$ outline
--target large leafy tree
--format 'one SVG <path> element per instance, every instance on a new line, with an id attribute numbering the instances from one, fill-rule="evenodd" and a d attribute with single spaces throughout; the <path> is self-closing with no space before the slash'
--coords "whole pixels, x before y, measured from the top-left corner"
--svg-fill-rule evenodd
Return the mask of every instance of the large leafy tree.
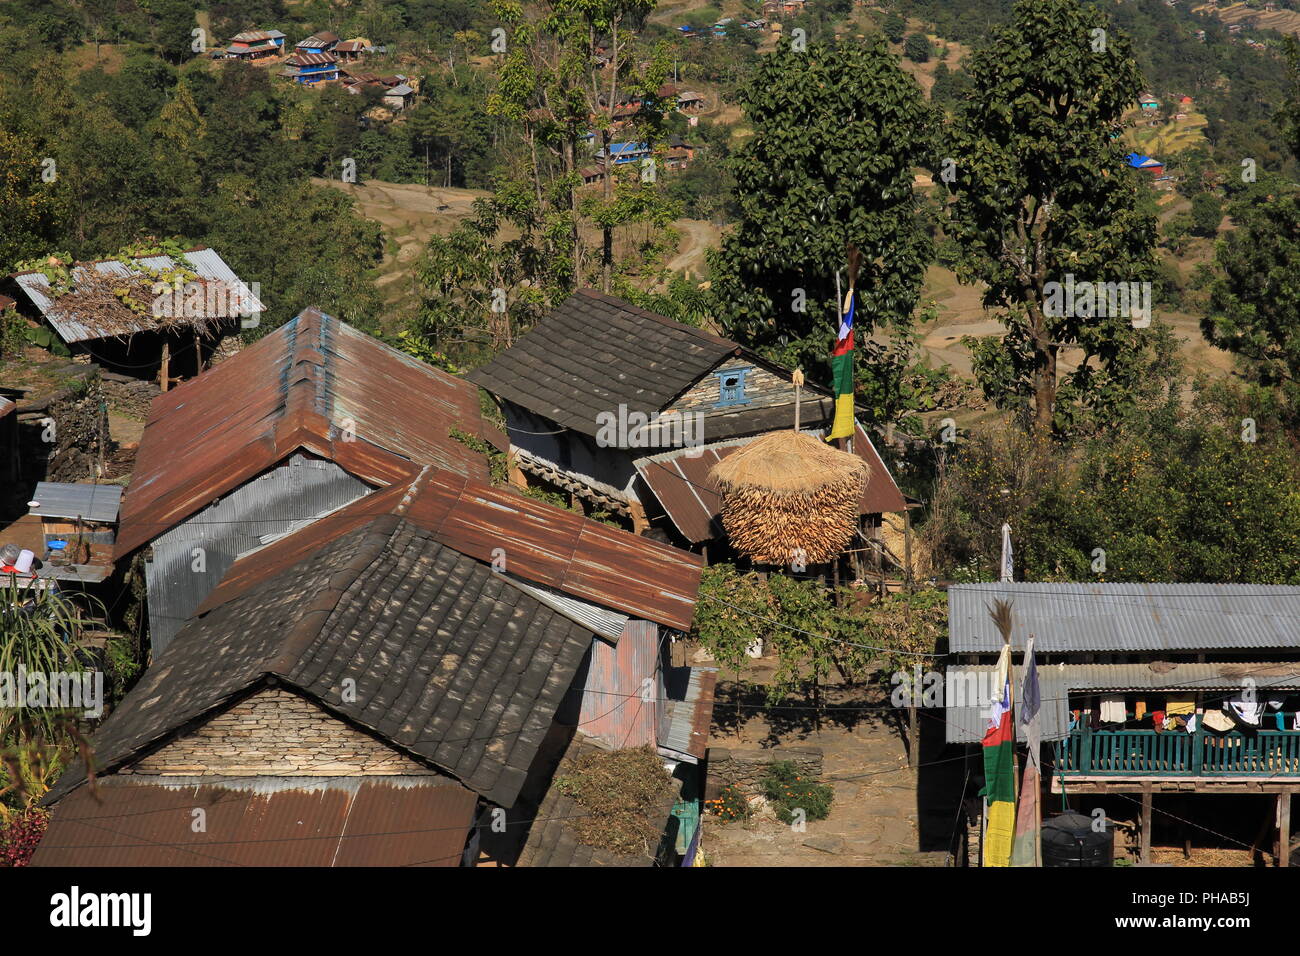
<path id="1" fill-rule="evenodd" d="M 1213 344 L 1241 356 L 1244 371 L 1253 382 L 1277 393 L 1289 411 L 1292 424 L 1300 420 L 1300 194 L 1293 185 L 1268 178 L 1266 188 L 1251 189 L 1230 209 L 1238 227 L 1219 240 L 1216 255 L 1216 276 L 1212 283 L 1209 312 L 1202 320 L 1203 335 Z M 1300 47 L 1289 37 L 1286 46 L 1289 71 L 1289 95 L 1277 118 L 1290 148 L 1300 158 Z"/>
<path id="2" fill-rule="evenodd" d="M 1044 432 L 1061 423 L 1057 396 L 1081 403 L 1108 384 L 1109 375 L 1142 354 L 1147 338 L 1127 315 L 1054 315 L 1045 305 L 1046 283 L 1067 281 L 1130 282 L 1150 279 L 1156 219 L 1138 203 L 1139 182 L 1126 168 L 1122 116 L 1143 84 L 1128 43 L 1098 8 L 1073 0 L 1023 0 L 1014 7 L 1012 23 L 970 59 L 972 92 L 959 107 L 946 148 L 951 165 L 951 230 L 962 251 L 957 270 L 961 281 L 985 283 L 984 305 L 997 311 L 1008 332 L 1000 343 L 989 339 L 976 352 L 976 372 L 987 395 L 1004 406 L 1031 398 L 1033 425 Z M 1063 349 L 1079 350 L 1076 370 L 1063 376 L 1059 362 Z"/>
<path id="3" fill-rule="evenodd" d="M 910 320 L 931 250 L 930 238 L 918 221 L 913 169 L 927 158 L 932 116 L 916 83 L 902 71 L 878 35 L 858 44 L 810 45 L 803 53 L 788 46 L 764 58 L 740 97 L 755 133 L 737 153 L 734 164 L 739 223 L 710 258 L 717 317 L 728 335 L 790 363 L 823 364 L 834 337 L 838 313 L 836 276 L 845 269 L 846 250 L 851 244 L 861 251 L 857 320 L 863 338 L 873 325 L 906 326 Z"/>

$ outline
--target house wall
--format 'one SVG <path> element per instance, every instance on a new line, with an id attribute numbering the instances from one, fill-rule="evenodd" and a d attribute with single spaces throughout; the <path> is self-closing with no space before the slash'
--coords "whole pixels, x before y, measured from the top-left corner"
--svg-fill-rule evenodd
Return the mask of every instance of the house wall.
<path id="1" fill-rule="evenodd" d="M 654 623 L 642 620 L 629 620 L 615 646 L 602 639 L 593 640 L 581 707 L 579 729 L 587 735 L 600 738 L 614 748 L 657 745 L 657 729 L 665 695 L 660 657 L 659 627 Z M 646 692 L 651 698 L 650 702 L 643 699 Z"/>
<path id="2" fill-rule="evenodd" d="M 298 776 L 436 775 L 436 771 L 407 757 L 377 739 L 352 727 L 295 693 L 275 687 L 253 695 L 194 730 L 120 772 L 141 775 Z"/>
<path id="3" fill-rule="evenodd" d="M 719 401 L 719 378 L 713 373 L 749 368 L 745 376 L 745 395 L 748 402 L 743 406 L 726 406 L 723 410 L 734 410 L 739 407 L 757 408 L 789 404 L 795 400 L 792 382 L 742 357 L 725 362 L 712 372 L 708 373 L 679 398 L 669 409 L 679 411 L 712 411 Z"/>
<path id="4" fill-rule="evenodd" d="M 370 491 L 369 487 L 333 463 L 296 455 L 287 462 L 240 487 L 151 542 L 153 556 L 146 563 L 151 648 L 156 659 L 207 595 L 215 588 L 239 554 L 259 546 L 265 536 L 278 535 L 359 498 Z M 202 549 L 202 569 L 197 571 L 195 549 Z"/>
<path id="5" fill-rule="evenodd" d="M 631 488 L 636 473 L 632 451 L 611 447 L 598 447 L 594 438 L 566 428 L 558 434 L 546 434 L 557 430 L 557 425 L 510 402 L 503 402 L 506 425 L 512 446 L 554 465 L 561 470 L 603 493 L 629 501 L 637 500 Z M 638 450 L 637 454 L 652 454 L 656 449 Z"/>

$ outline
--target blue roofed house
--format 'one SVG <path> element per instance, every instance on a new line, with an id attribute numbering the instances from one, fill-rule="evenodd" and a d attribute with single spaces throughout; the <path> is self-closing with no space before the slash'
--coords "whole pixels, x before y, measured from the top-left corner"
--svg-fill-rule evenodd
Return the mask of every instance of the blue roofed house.
<path id="1" fill-rule="evenodd" d="M 285 60 L 285 69 L 282 75 L 298 83 L 309 85 L 335 81 L 340 77 L 336 58 L 331 53 L 307 53 L 299 52 Z"/>
<path id="2" fill-rule="evenodd" d="M 615 165 L 636 162 L 648 158 L 652 155 L 652 151 L 648 143 L 623 142 L 611 144 L 609 151 Z M 603 148 L 597 152 L 597 159 L 603 162 L 605 158 L 605 152 Z"/>
<path id="3" fill-rule="evenodd" d="M 300 41 L 296 44 L 296 48 L 299 53 L 330 53 L 340 41 L 339 36 L 327 31 L 322 31 Z"/>
<path id="4" fill-rule="evenodd" d="M 1154 178 L 1159 178 L 1164 175 L 1165 169 L 1164 163 L 1152 157 L 1133 152 L 1126 157 L 1130 167 L 1148 173 Z"/>

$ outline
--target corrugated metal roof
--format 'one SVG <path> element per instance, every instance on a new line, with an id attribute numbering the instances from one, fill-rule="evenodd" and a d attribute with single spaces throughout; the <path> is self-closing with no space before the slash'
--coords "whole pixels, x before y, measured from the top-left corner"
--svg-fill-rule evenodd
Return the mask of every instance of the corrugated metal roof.
<path id="1" fill-rule="evenodd" d="M 682 630 L 690 628 L 703 565 L 703 558 L 518 494 L 431 468 L 407 487 L 386 489 L 240 559 L 198 609 L 200 614 L 255 587 L 269 573 L 301 559 L 378 514 L 394 513 L 433 533 L 440 542 L 481 561 L 493 562 L 503 558 L 505 571 L 528 582 L 558 591 L 569 597 Z"/>
<path id="2" fill-rule="evenodd" d="M 208 504 L 301 449 L 334 462 L 349 473 L 374 485 L 410 484 L 424 463 L 486 480 L 485 458 L 450 436 L 453 428 L 480 437 L 481 419 L 477 389 L 468 382 L 424 364 L 314 309 L 308 309 L 279 329 L 214 368 L 155 399 L 140 443 L 134 474 L 123 501 L 118 554 L 123 555 L 152 540 Z"/>
<path id="3" fill-rule="evenodd" d="M 1177 663 L 1157 662 L 1153 664 L 1065 664 L 1039 665 L 1041 734 L 1044 740 L 1060 740 L 1068 734 L 1069 694 L 1083 692 L 1240 691 L 1247 677 L 1253 680 L 1257 690 L 1300 690 L 1300 662 Z M 945 677 L 945 706 L 946 740 L 950 743 L 975 743 L 981 740 L 989 725 L 988 706 L 994 665 L 948 667 Z M 1014 669 L 1017 700 L 1021 695 L 1023 670 L 1018 664 Z"/>
<path id="4" fill-rule="evenodd" d="M 112 523 L 117 521 L 123 489 L 118 485 L 71 483 L 38 482 L 33 499 L 38 504 L 30 506 L 28 513 L 44 517 L 73 519 L 80 518 L 84 520 L 103 523 Z"/>
<path id="5" fill-rule="evenodd" d="M 285 64 L 291 66 L 320 66 L 336 64 L 337 60 L 331 53 L 322 52 L 320 53 L 298 53 L 286 59 Z"/>
<path id="6" fill-rule="evenodd" d="M 474 817 L 477 795 L 443 777 L 258 778 L 229 780 L 116 776 L 98 780 L 97 795 L 83 787 L 60 802 L 30 864 L 53 867 L 258 866 L 458 866 Z M 203 808 L 205 826 L 199 833 L 194 830 L 193 808 Z"/>
<path id="7" fill-rule="evenodd" d="M 0 418 L 7 416 L 16 409 L 16 403 L 4 397 L 0 397 Z"/>
<path id="8" fill-rule="evenodd" d="M 202 279 L 221 283 L 230 297 L 221 303 L 230 307 L 220 309 L 217 315 L 196 317 L 201 321 L 209 319 L 225 319 L 264 311 L 264 306 L 212 248 L 202 247 L 183 253 L 192 270 Z M 48 279 L 42 272 L 23 272 L 13 276 L 14 280 L 54 329 L 63 341 L 70 344 L 124 333 L 108 332 L 98 324 L 85 324 L 76 313 L 64 313 L 47 294 L 51 286 Z M 138 313 L 123 304 L 120 314 L 114 313 L 114 321 L 126 328 L 127 333 L 149 331 L 159 327 L 161 320 L 148 313 Z M 91 263 L 78 264 L 73 270 L 74 278 L 88 266 L 105 275 L 130 276 L 133 272 L 117 260 L 104 260 Z M 166 255 L 136 259 L 137 264 L 151 270 L 169 270 L 176 266 L 176 261 Z"/>
<path id="9" fill-rule="evenodd" d="M 670 673 L 665 682 L 669 689 L 660 723 L 658 742 L 660 747 L 673 751 L 679 758 L 695 763 L 704 758 L 707 750 L 713 710 L 718 670 L 713 668 L 690 667 L 674 670 L 685 670 L 689 672 L 682 700 L 672 699 L 672 688 L 675 682 L 674 675 Z"/>
<path id="10" fill-rule="evenodd" d="M 712 468 L 736 449 L 758 436 L 713 443 L 696 449 L 680 449 L 638 459 L 635 463 L 638 473 L 649 487 L 679 531 L 692 543 L 724 537 L 725 533 L 720 520 L 721 499 L 711 473 Z M 869 465 L 871 477 L 859 503 L 861 515 L 901 511 L 906 507 L 903 496 L 863 428 L 858 424 L 853 444 L 854 452 Z M 813 429 L 809 433 L 820 436 L 825 430 Z"/>
<path id="11" fill-rule="evenodd" d="M 414 91 L 411 87 L 403 83 L 389 89 L 387 95 L 405 96 L 413 93 Z"/>
<path id="12" fill-rule="evenodd" d="M 1035 634 L 1037 652 L 1181 651 L 1300 647 L 1300 587 L 1280 585 L 1172 583 L 1008 583 L 954 585 L 948 589 L 950 652 L 996 654 L 1002 645 L 987 608 L 998 598 L 1013 602 L 1013 647 L 1022 651 L 1027 635 Z"/>
<path id="13" fill-rule="evenodd" d="M 576 623 L 582 624 L 594 633 L 615 642 L 629 621 L 629 617 L 588 602 L 571 598 L 556 590 L 531 584 L 513 574 L 505 574 L 511 583 Z"/>

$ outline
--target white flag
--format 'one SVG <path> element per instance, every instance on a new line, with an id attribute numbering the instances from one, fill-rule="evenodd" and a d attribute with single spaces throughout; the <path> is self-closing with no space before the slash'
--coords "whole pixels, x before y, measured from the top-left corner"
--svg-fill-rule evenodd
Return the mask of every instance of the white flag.
<path id="1" fill-rule="evenodd" d="M 1014 580 L 1013 550 L 1010 534 L 1011 530 L 1009 524 L 1004 523 L 1002 527 L 1002 538 L 1001 561 L 1000 582 L 1010 582 Z"/>

